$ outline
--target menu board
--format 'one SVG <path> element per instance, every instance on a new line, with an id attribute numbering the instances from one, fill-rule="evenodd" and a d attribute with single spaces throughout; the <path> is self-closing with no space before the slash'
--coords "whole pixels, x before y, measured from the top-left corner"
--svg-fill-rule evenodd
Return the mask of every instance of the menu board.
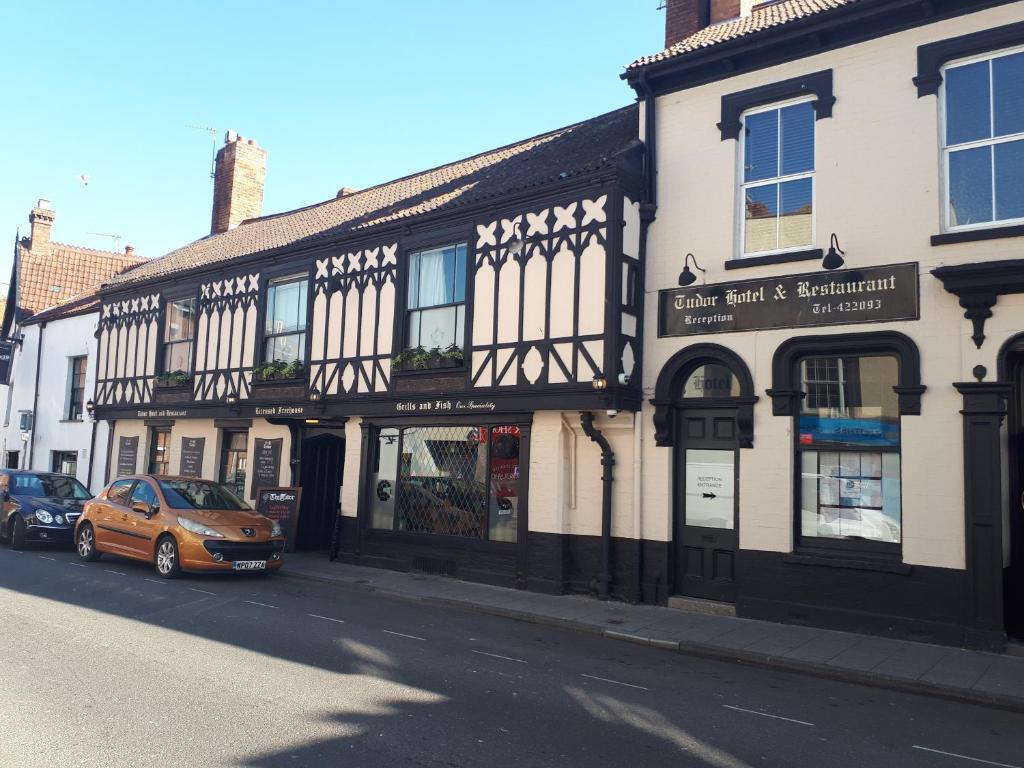
<path id="1" fill-rule="evenodd" d="M 117 460 L 117 469 L 116 473 L 117 477 L 123 477 L 136 474 L 139 436 L 122 436 L 119 438 Z"/>
<path id="2" fill-rule="evenodd" d="M 301 498 L 301 488 L 295 487 L 261 487 L 256 493 L 256 511 L 261 514 L 279 523 L 286 537 L 286 551 L 294 551 L 294 543 Z"/>
<path id="3" fill-rule="evenodd" d="M 283 438 L 269 439 L 257 438 L 254 442 L 254 478 L 252 486 L 254 490 L 261 487 L 276 486 L 279 482 L 281 455 L 283 442 Z"/>
<path id="4" fill-rule="evenodd" d="M 180 467 L 179 472 L 182 476 L 198 478 L 202 476 L 202 472 L 205 442 L 205 438 L 182 437 L 182 443 L 180 457 Z"/>

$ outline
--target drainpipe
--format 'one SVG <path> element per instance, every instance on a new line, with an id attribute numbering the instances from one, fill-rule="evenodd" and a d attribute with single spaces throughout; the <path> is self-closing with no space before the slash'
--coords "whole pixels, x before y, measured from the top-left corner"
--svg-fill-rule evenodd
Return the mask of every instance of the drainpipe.
<path id="1" fill-rule="evenodd" d="M 633 455 L 633 519 L 634 541 L 633 576 L 634 586 L 633 599 L 636 604 L 642 602 L 643 596 L 641 581 L 642 575 L 643 538 L 642 523 L 643 493 L 642 460 L 643 436 L 643 416 L 642 410 L 634 413 L 633 436 L 634 436 Z"/>
<path id="2" fill-rule="evenodd" d="M 35 440 L 35 435 L 38 425 L 39 382 L 40 376 L 41 359 L 43 343 L 43 336 L 46 325 L 45 321 L 39 324 L 39 332 L 37 344 L 37 353 L 35 374 L 31 429 L 29 447 L 26 468 L 30 470 L 33 468 L 33 456 Z"/>
<path id="3" fill-rule="evenodd" d="M 581 425 L 584 433 L 601 448 L 602 484 L 601 566 L 601 571 L 598 587 L 599 596 L 603 601 L 609 598 L 611 579 L 611 536 L 613 469 L 615 462 L 614 454 L 607 439 L 593 424 L 594 417 L 592 412 L 581 412 Z"/>

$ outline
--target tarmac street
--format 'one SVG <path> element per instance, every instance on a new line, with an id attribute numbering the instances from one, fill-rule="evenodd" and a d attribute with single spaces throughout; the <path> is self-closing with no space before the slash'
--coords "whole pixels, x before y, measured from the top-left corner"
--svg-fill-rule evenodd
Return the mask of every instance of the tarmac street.
<path id="1" fill-rule="evenodd" d="M 1024 768 L 1024 714 L 699 658 L 494 616 L 418 604 L 280 576 L 190 576 L 163 582 L 147 566 L 107 556 L 95 564 L 81 564 L 72 551 L 0 549 L 0 639 L 5 650 L 0 675 L 0 765 L 21 768 L 49 766 L 352 766 L 508 767 L 545 766 L 711 766 L 721 768 L 764 766 L 1002 766 Z"/>

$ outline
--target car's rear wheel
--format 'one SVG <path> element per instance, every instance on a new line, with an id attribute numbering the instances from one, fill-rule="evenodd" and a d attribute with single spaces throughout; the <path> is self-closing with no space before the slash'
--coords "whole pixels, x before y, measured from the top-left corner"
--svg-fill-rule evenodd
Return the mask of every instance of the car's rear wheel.
<path id="1" fill-rule="evenodd" d="M 155 567 L 159 576 L 166 579 L 177 578 L 181 573 L 179 554 L 175 539 L 170 535 L 166 535 L 157 542 L 155 558 Z"/>
<path id="2" fill-rule="evenodd" d="M 23 518 L 16 513 L 13 518 L 13 522 L 11 530 L 11 548 L 15 550 L 23 550 L 26 546 L 26 532 L 27 527 Z"/>
<path id="3" fill-rule="evenodd" d="M 95 534 L 91 524 L 85 523 L 80 526 L 76 540 L 76 548 L 80 559 L 88 562 L 92 562 L 98 560 L 101 554 L 96 547 Z"/>

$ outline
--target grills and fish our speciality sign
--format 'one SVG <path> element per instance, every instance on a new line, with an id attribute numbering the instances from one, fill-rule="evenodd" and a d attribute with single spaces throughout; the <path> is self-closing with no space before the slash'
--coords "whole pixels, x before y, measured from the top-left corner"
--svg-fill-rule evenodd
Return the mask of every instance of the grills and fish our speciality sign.
<path id="1" fill-rule="evenodd" d="M 818 272 L 659 291 L 659 337 L 693 335 L 740 331 L 919 319 L 919 284 L 917 263 L 909 263 L 829 272 Z"/>
<path id="2" fill-rule="evenodd" d="M 294 543 L 300 507 L 301 488 L 295 487 L 264 487 L 257 490 L 255 507 L 257 512 L 280 524 L 286 538 L 286 550 L 290 552 L 294 551 Z"/>

